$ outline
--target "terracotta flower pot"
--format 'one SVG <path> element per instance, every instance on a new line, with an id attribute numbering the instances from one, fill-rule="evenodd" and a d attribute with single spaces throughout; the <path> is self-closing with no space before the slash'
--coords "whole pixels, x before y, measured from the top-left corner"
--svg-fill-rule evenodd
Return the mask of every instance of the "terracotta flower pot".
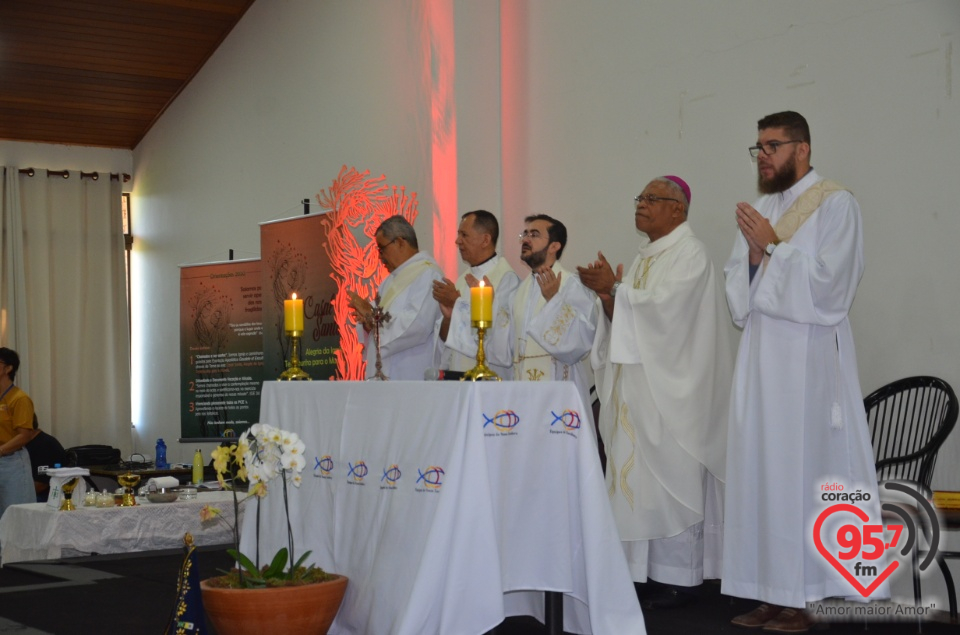
<path id="1" fill-rule="evenodd" d="M 273 633 L 297 633 L 322 635 L 326 634 L 340 607 L 348 580 L 342 575 L 333 580 L 308 585 L 260 589 L 236 589 L 211 587 L 206 579 L 200 582 L 205 613 L 219 635 L 235 635 Z"/>

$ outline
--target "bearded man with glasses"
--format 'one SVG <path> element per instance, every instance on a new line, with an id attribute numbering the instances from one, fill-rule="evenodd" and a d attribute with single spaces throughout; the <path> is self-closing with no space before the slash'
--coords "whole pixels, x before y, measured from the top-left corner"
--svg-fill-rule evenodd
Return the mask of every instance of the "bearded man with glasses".
<path id="1" fill-rule="evenodd" d="M 513 367 L 513 379 L 521 381 L 572 381 L 577 385 L 584 405 L 591 405 L 590 390 L 593 385 L 593 373 L 590 367 L 589 355 L 595 335 L 599 311 L 594 293 L 583 285 L 576 273 L 566 270 L 561 264 L 560 259 L 567 243 L 567 230 L 562 222 L 546 214 L 538 214 L 524 218 L 525 230 L 519 235 L 521 259 L 531 270 L 530 274 L 504 303 L 509 315 L 508 327 L 491 330 L 486 351 L 489 363 Z M 584 416 L 590 423 L 581 428 L 593 430 L 593 417 L 588 412 Z"/>
<path id="2" fill-rule="evenodd" d="M 876 477 L 848 315 L 863 271 L 861 212 L 853 195 L 839 184 L 823 179 L 811 166 L 810 132 L 805 118 L 791 111 L 769 115 L 758 122 L 758 143 L 749 149 L 757 163 L 760 198 L 754 206 L 738 203 L 735 217 L 740 231 L 725 269 L 727 301 L 734 321 L 742 330 L 730 406 L 722 593 L 764 601 L 756 610 L 733 619 L 735 625 L 784 633 L 805 632 L 812 624 L 803 607 L 827 597 L 855 596 L 856 592 L 815 549 L 811 529 L 821 510 L 821 484 L 841 481 L 846 491 L 870 492 L 873 503 L 860 505 L 876 523 L 880 522 Z M 887 591 L 882 587 L 872 598 L 882 598 Z"/>

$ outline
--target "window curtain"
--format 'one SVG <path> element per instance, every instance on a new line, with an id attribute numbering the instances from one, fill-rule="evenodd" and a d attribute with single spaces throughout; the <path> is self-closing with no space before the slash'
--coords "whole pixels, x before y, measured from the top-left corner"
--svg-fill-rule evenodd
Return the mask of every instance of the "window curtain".
<path id="1" fill-rule="evenodd" d="M 64 447 L 88 444 L 106 444 L 120 448 L 125 457 L 131 451 L 130 360 L 121 204 L 122 184 L 105 174 L 95 181 L 71 170 L 68 178 L 46 175 L 46 170 L 35 170 L 35 177 L 20 173 L 17 167 L 5 167 L 3 185 L 3 257 L 0 266 L 0 343 L 18 351 L 22 360 L 16 383 L 33 398 L 41 428 L 59 439 Z"/>

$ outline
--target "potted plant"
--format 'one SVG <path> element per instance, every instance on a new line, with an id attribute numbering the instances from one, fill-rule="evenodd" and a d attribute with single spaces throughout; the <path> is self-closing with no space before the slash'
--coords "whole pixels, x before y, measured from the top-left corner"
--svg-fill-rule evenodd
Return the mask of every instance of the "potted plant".
<path id="1" fill-rule="evenodd" d="M 202 598 L 206 614 L 220 635 L 269 632 L 288 633 L 326 633 L 338 610 L 347 584 L 347 577 L 327 573 L 313 565 L 304 565 L 311 552 L 307 551 L 296 559 L 289 513 L 288 484 L 299 488 L 305 461 L 304 456 L 305 446 L 296 433 L 284 431 L 265 424 L 255 424 L 233 444 L 220 446 L 212 451 L 213 464 L 221 486 L 233 490 L 234 522 L 232 526 L 234 545 L 227 553 L 238 562 L 238 567 L 220 576 L 201 581 Z M 260 499 L 267 495 L 268 487 L 282 488 L 288 544 L 277 552 L 268 565 L 261 566 L 259 558 Z M 253 559 L 239 552 L 239 506 L 252 498 L 257 505 L 256 552 Z M 248 495 L 240 499 L 234 486 L 226 482 L 226 477 L 249 482 Z M 221 511 L 208 505 L 201 510 L 202 520 L 223 519 Z"/>

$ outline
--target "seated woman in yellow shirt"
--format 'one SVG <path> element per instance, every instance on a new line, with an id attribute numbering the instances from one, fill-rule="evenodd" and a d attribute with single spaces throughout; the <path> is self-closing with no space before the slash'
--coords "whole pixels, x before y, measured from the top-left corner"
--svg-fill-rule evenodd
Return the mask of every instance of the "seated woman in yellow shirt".
<path id="1" fill-rule="evenodd" d="M 29 396 L 13 383 L 20 364 L 20 359 L 16 352 L 3 346 L 0 350 L 0 517 L 9 505 L 35 502 L 36 498 L 31 471 L 31 465 L 28 453 L 24 448 L 33 436 L 34 406 Z"/>

